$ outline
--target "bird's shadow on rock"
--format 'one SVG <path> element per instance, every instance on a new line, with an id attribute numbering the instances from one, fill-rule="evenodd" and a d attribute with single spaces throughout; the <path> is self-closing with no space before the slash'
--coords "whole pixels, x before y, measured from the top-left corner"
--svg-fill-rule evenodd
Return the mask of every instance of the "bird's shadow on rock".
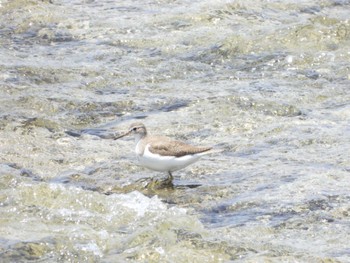
<path id="1" fill-rule="evenodd" d="M 104 194 L 108 195 L 116 193 L 125 193 L 134 191 L 138 191 L 148 196 L 152 196 L 156 195 L 161 196 L 168 196 L 172 194 L 178 190 L 190 189 L 200 187 L 202 184 L 174 184 L 173 178 L 167 177 L 145 177 L 140 179 L 139 179 L 130 184 L 121 187 L 116 185 L 109 189 L 108 191 L 104 192 Z"/>

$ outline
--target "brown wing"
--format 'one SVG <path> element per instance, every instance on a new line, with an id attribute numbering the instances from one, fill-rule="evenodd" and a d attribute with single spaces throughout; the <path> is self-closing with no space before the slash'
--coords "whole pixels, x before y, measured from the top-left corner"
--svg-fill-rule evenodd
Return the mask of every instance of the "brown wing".
<path id="1" fill-rule="evenodd" d="M 152 142 L 151 146 L 149 148 L 150 152 L 164 156 L 172 156 L 181 157 L 185 155 L 192 154 L 200 153 L 208 151 L 213 148 L 209 147 L 198 147 L 194 146 L 178 141 L 163 141 L 161 142 Z"/>

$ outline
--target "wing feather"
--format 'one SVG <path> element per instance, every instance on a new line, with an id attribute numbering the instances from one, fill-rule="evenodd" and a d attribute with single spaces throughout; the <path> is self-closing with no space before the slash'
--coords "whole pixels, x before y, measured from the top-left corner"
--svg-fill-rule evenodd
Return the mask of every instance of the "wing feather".
<path id="1" fill-rule="evenodd" d="M 204 152 L 208 151 L 212 149 L 211 147 L 198 147 L 187 144 L 180 141 L 162 141 L 160 142 L 154 142 L 150 145 L 149 150 L 150 152 L 164 156 L 171 156 L 180 157 L 191 154 L 195 154 Z"/>

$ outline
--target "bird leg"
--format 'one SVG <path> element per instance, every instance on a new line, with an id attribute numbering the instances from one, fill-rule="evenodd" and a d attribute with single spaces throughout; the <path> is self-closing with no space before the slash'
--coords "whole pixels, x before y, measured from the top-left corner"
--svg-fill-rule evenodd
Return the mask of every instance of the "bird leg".
<path id="1" fill-rule="evenodd" d="M 173 176 L 171 172 L 169 170 L 168 172 L 168 178 L 166 179 L 170 180 L 171 183 L 173 180 Z"/>

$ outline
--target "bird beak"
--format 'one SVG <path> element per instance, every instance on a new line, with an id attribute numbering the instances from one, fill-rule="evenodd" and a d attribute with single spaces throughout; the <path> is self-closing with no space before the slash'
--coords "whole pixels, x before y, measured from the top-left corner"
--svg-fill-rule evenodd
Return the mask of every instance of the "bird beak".
<path id="1" fill-rule="evenodd" d="M 116 140 L 120 138 L 124 137 L 130 134 L 132 132 L 130 131 L 127 132 L 114 138 L 114 140 Z"/>

